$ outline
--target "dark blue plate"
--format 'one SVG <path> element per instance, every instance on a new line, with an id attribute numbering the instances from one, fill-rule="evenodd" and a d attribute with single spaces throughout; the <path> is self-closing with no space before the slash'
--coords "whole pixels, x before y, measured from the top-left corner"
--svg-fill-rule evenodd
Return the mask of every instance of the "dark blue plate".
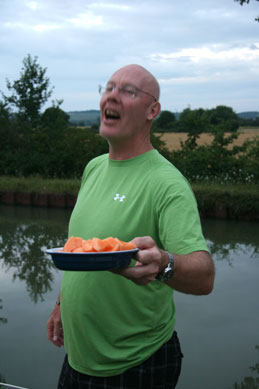
<path id="1" fill-rule="evenodd" d="M 138 251 L 138 248 L 131 250 L 109 252 L 79 253 L 70 253 L 62 252 L 62 247 L 45 250 L 46 253 L 51 255 L 53 261 L 56 267 L 61 270 L 78 271 L 88 271 L 107 270 L 124 268 L 128 266 L 135 255 Z"/>

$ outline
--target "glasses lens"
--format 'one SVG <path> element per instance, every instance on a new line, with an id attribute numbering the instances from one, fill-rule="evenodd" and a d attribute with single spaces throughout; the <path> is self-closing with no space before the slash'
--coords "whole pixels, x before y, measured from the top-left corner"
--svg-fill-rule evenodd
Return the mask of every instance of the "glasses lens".
<path id="1" fill-rule="evenodd" d="M 104 86 L 99 85 L 98 87 L 98 91 L 101 95 L 106 93 L 110 93 L 114 90 L 114 86 L 109 84 L 108 85 L 104 87 Z"/>
<path id="2" fill-rule="evenodd" d="M 136 96 L 136 88 L 133 86 L 129 85 L 125 85 L 121 87 L 119 87 L 117 88 L 120 95 L 121 95 L 128 98 L 135 98 Z M 102 95 L 106 93 L 112 93 L 115 88 L 116 87 L 112 84 L 108 84 L 104 87 L 100 85 L 98 87 L 98 93 Z M 140 90 L 139 90 L 140 92 L 142 91 Z"/>
<path id="3" fill-rule="evenodd" d="M 120 88 L 120 93 L 126 97 L 134 98 L 136 94 L 136 90 L 133 86 L 127 85 L 124 86 Z"/>

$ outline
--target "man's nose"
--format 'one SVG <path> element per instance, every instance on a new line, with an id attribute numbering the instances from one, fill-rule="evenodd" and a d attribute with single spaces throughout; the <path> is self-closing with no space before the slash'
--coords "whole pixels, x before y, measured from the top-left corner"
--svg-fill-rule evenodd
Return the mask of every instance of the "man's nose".
<path id="1" fill-rule="evenodd" d="M 113 86 L 113 87 L 112 91 L 109 92 L 108 97 L 108 98 L 115 99 L 120 99 L 120 88 L 117 86 Z"/>

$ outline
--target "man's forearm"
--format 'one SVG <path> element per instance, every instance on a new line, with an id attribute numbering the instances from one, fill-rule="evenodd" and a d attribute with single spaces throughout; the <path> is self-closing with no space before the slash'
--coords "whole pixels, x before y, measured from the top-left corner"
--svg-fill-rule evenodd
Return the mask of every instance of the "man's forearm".
<path id="1" fill-rule="evenodd" d="M 214 282 L 215 275 L 215 271 L 213 262 L 209 253 L 205 251 L 197 251 L 186 255 L 174 255 L 174 275 L 166 284 L 176 290 L 183 293 L 198 295 L 207 295 L 212 291 Z"/>

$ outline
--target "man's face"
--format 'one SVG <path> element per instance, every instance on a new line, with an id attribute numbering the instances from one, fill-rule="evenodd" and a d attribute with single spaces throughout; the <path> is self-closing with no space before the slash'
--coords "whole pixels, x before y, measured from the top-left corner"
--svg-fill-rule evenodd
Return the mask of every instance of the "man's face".
<path id="1" fill-rule="evenodd" d="M 137 91 L 135 97 L 129 94 L 120 92 L 120 88 L 128 88 L 129 92 L 134 87 L 145 90 L 152 94 L 152 90 L 151 90 L 142 71 L 130 66 L 121 69 L 114 74 L 107 83 L 108 88 L 108 92 L 103 94 L 100 103 L 101 119 L 100 134 L 109 141 L 129 140 L 137 136 L 145 126 L 147 122 L 147 116 L 151 105 L 154 101 L 152 97 Z"/>

